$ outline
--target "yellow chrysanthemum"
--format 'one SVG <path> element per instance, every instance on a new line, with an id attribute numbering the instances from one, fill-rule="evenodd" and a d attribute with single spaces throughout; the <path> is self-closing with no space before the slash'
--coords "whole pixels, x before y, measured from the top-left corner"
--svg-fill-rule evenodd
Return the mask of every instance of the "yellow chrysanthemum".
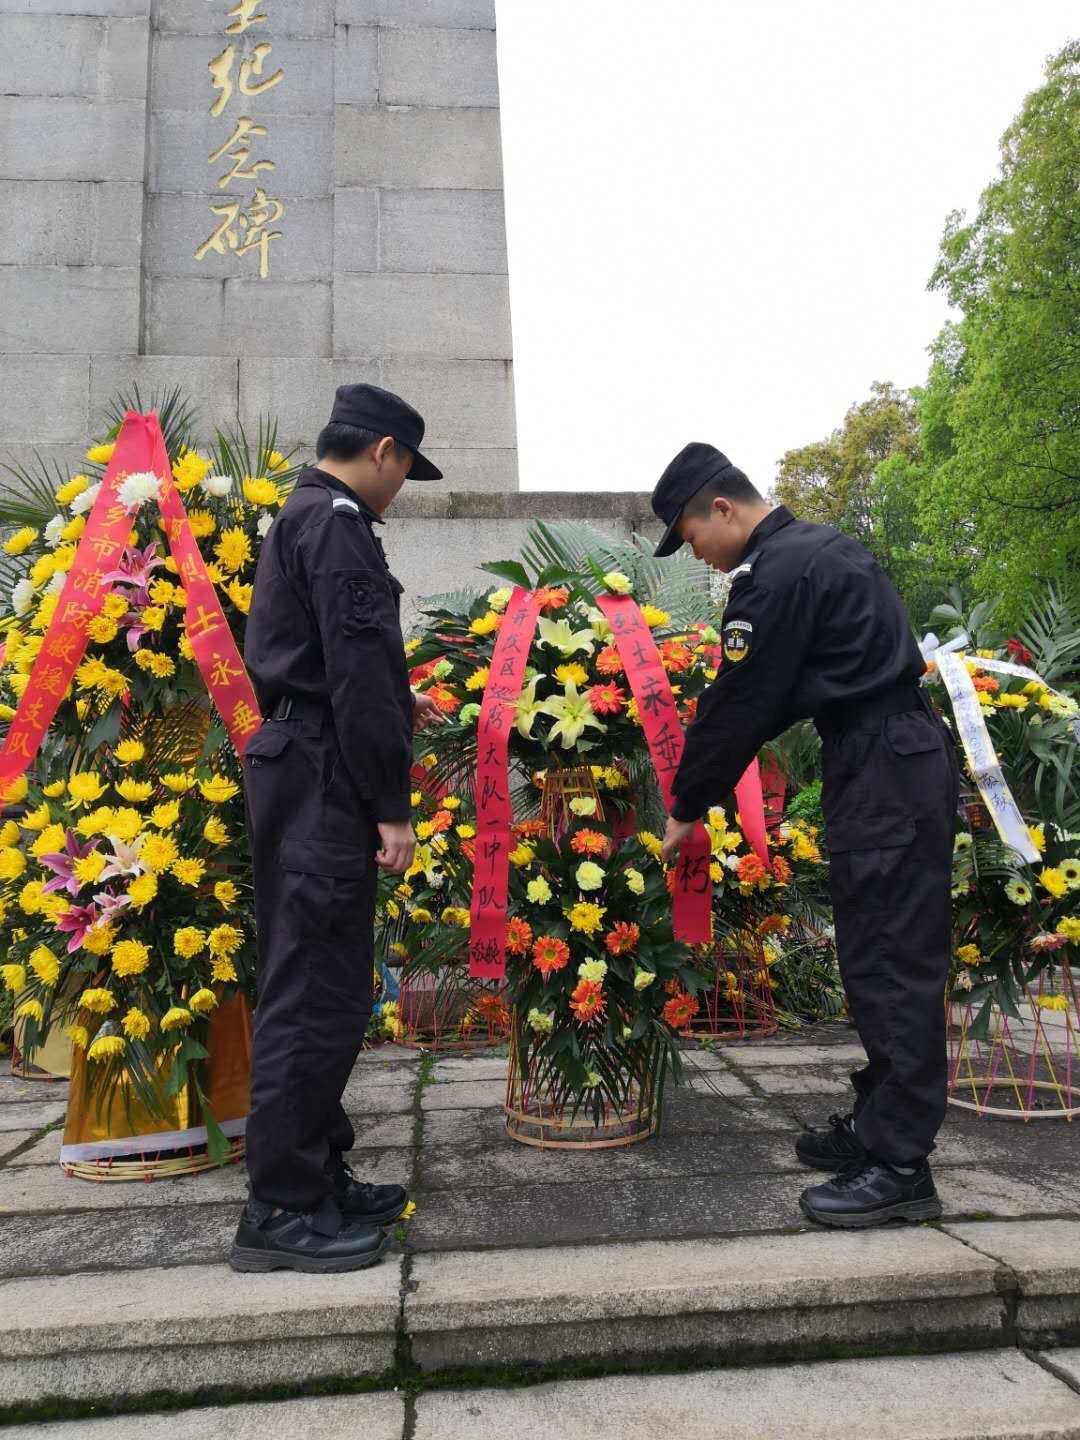
<path id="1" fill-rule="evenodd" d="M 178 858 L 179 854 L 177 843 L 171 835 L 159 833 L 148 833 L 143 840 L 139 852 L 140 862 L 150 871 L 159 874 L 169 869 Z"/>
<path id="2" fill-rule="evenodd" d="M 233 907 L 238 899 L 240 893 L 237 886 L 231 881 L 225 879 L 214 884 L 214 896 L 224 908 L 228 909 Z"/>
<path id="3" fill-rule="evenodd" d="M 489 634 L 498 629 L 502 619 L 496 612 L 488 610 L 484 615 L 473 620 L 469 627 L 471 633 L 481 636 Z"/>
<path id="4" fill-rule="evenodd" d="M 126 693 L 128 686 L 127 677 L 120 671 L 111 668 L 107 668 L 99 684 L 99 688 L 112 697 L 119 698 Z"/>
<path id="5" fill-rule="evenodd" d="M 214 553 L 224 571 L 231 572 L 238 572 L 252 560 L 252 554 L 250 540 L 244 530 L 237 526 L 223 531 L 217 544 L 214 548 Z"/>
<path id="6" fill-rule="evenodd" d="M 107 442 L 90 447 L 86 452 L 85 457 L 90 463 L 102 466 L 106 466 L 111 458 L 115 449 L 115 442 Z"/>
<path id="7" fill-rule="evenodd" d="M 106 863 L 106 857 L 101 851 L 96 850 L 75 861 L 72 867 L 74 875 L 79 881 L 81 886 L 92 885 L 98 881 Z"/>
<path id="8" fill-rule="evenodd" d="M 108 668 L 99 657 L 92 657 L 83 661 L 78 667 L 75 673 L 75 678 L 78 689 L 83 691 L 97 688 L 102 682 Z"/>
<path id="9" fill-rule="evenodd" d="M 217 523 L 212 513 L 202 510 L 194 509 L 189 512 L 188 517 L 192 532 L 196 538 L 205 538 L 214 533 L 217 527 Z"/>
<path id="10" fill-rule="evenodd" d="M 2 545 L 3 550 L 9 555 L 14 556 L 22 554 L 37 540 L 39 532 L 31 527 L 22 527 L 13 533 Z"/>
<path id="11" fill-rule="evenodd" d="M 118 620 L 125 617 L 130 607 L 127 599 L 119 594 L 110 594 L 105 600 L 102 609 L 103 614 L 114 620 Z"/>
<path id="12" fill-rule="evenodd" d="M 57 504 L 63 506 L 69 505 L 81 494 L 89 488 L 89 478 L 81 473 L 73 476 L 55 492 L 55 499 Z"/>
<path id="13" fill-rule="evenodd" d="M 66 542 L 76 542 L 81 538 L 86 526 L 86 517 L 80 514 L 72 518 L 61 530 L 61 539 Z"/>
<path id="14" fill-rule="evenodd" d="M 89 640 L 96 644 L 107 645 L 115 639 L 118 633 L 118 627 L 117 622 L 103 615 L 97 615 L 89 622 L 86 632 Z"/>
<path id="15" fill-rule="evenodd" d="M 60 824 L 52 824 L 41 831 L 30 847 L 30 853 L 35 857 L 39 857 L 43 854 L 57 853 L 63 848 L 65 840 L 65 827 Z M 6 837 L 6 826 L 5 835 L 0 837 L 0 846 L 5 846 L 9 843 Z"/>
<path id="16" fill-rule="evenodd" d="M 194 652 L 187 634 L 181 634 L 178 641 L 178 652 L 182 658 L 190 663 L 194 661 Z"/>
<path id="17" fill-rule="evenodd" d="M 169 829 L 178 822 L 180 815 L 180 804 L 178 799 L 158 804 L 150 812 L 149 820 L 151 824 L 160 829 Z"/>
<path id="18" fill-rule="evenodd" d="M 146 753 L 145 746 L 140 740 L 128 739 L 120 742 L 115 749 L 115 756 L 119 762 L 126 765 L 143 760 Z"/>
<path id="19" fill-rule="evenodd" d="M 1067 916 L 1062 918 L 1057 924 L 1056 933 L 1064 938 L 1072 944 L 1080 944 L 1080 917 Z"/>
<path id="20" fill-rule="evenodd" d="M 188 1000 L 188 1008 L 197 1013 L 205 1013 L 215 1008 L 218 1002 L 217 997 L 213 991 L 204 987 L 196 991 Z"/>
<path id="21" fill-rule="evenodd" d="M 0 786 L 0 804 L 19 804 L 25 799 L 29 789 L 29 783 L 25 775 L 17 777 L 5 786 Z"/>
<path id="22" fill-rule="evenodd" d="M 463 839 L 470 839 L 475 837 L 476 833 L 476 829 L 474 825 L 464 822 L 455 827 L 457 835 Z"/>
<path id="23" fill-rule="evenodd" d="M 19 843 L 21 836 L 20 826 L 15 820 L 9 820 L 0 825 L 0 846 L 11 846 Z M 53 830 L 59 830 L 61 837 L 61 844 L 63 837 L 63 826 L 53 826 Z"/>
<path id="24" fill-rule="evenodd" d="M 133 842 L 142 831 L 143 821 L 138 811 L 130 807 L 120 807 L 110 812 L 102 832 L 129 843 Z"/>
<path id="25" fill-rule="evenodd" d="M 76 549 L 74 545 L 63 544 L 59 546 L 54 553 L 55 573 L 66 573 L 71 567 L 75 560 Z"/>
<path id="26" fill-rule="evenodd" d="M 21 825 L 25 829 L 40 833 L 51 821 L 50 809 L 46 802 L 22 817 Z"/>
<path id="27" fill-rule="evenodd" d="M 90 1045 L 87 1054 L 88 1060 L 94 1062 L 104 1062 L 121 1056 L 124 1052 L 126 1045 L 124 1038 L 118 1035 L 97 1036 Z"/>
<path id="28" fill-rule="evenodd" d="M 47 552 L 38 558 L 30 568 L 28 577 L 34 589 L 38 590 L 46 584 L 56 572 L 56 559 L 54 553 Z"/>
<path id="29" fill-rule="evenodd" d="M 42 792 L 47 798 L 54 799 L 63 796 L 66 790 L 66 780 L 61 779 L 44 786 Z"/>
<path id="30" fill-rule="evenodd" d="M 199 859 L 182 857 L 175 860 L 170 867 L 172 873 L 179 883 L 192 888 L 197 887 L 202 881 L 206 867 L 205 862 Z"/>
<path id="31" fill-rule="evenodd" d="M 142 1011 L 136 1007 L 132 1007 L 127 1011 L 121 1023 L 127 1037 L 132 1040 L 143 1039 L 149 1034 L 152 1027 L 150 1018 Z"/>
<path id="32" fill-rule="evenodd" d="M 24 914 L 31 915 L 41 913 L 42 907 L 44 881 L 31 881 L 22 887 L 19 896 L 19 905 Z"/>
<path id="33" fill-rule="evenodd" d="M 228 830 L 222 821 L 216 816 L 211 816 L 206 822 L 203 829 L 203 836 L 211 845 L 220 846 L 229 843 L 230 838 Z"/>
<path id="34" fill-rule="evenodd" d="M 74 1047 L 85 1051 L 89 1043 L 89 1033 L 86 1027 L 79 1024 L 69 1024 L 64 1029 L 64 1033 L 71 1041 Z"/>
<path id="35" fill-rule="evenodd" d="M 127 894 L 133 907 L 137 910 L 141 910 L 156 897 L 158 890 L 158 880 L 156 874 L 148 873 L 136 877 L 128 887 Z"/>
<path id="36" fill-rule="evenodd" d="M 1047 892 L 1055 898 L 1061 898 L 1068 893 L 1069 888 L 1065 878 L 1060 869 L 1053 867 L 1044 867 L 1039 874 L 1039 882 Z"/>
<path id="37" fill-rule="evenodd" d="M 162 629 L 166 616 L 165 610 L 159 606 L 150 605 L 145 607 L 140 613 L 139 622 L 146 630 L 157 632 Z"/>
<path id="38" fill-rule="evenodd" d="M 670 613 L 650 604 L 646 604 L 640 607 L 642 616 L 650 629 L 658 628 L 669 623 L 671 618 Z"/>
<path id="39" fill-rule="evenodd" d="M 190 790 L 195 783 L 194 777 L 184 772 L 171 772 L 160 776 L 160 783 L 174 794 L 183 794 Z"/>
<path id="40" fill-rule="evenodd" d="M 143 973 L 149 965 L 149 946 L 143 942 L 126 938 L 116 943 L 111 951 L 113 971 L 118 975 L 124 977 Z"/>
<path id="41" fill-rule="evenodd" d="M 106 1014 L 116 1007 L 116 999 L 109 990 L 102 988 L 88 988 L 82 992 L 79 1002 L 81 1008 L 85 1009 L 98 1014 Z"/>
<path id="42" fill-rule="evenodd" d="M 606 909 L 591 902 L 579 901 L 565 912 L 572 929 L 590 936 L 594 935 L 602 926 Z"/>
<path id="43" fill-rule="evenodd" d="M 182 493 L 190 491 L 204 479 L 212 467 L 212 462 L 199 455 L 196 451 L 188 449 L 181 452 L 172 466 L 172 474 L 177 489 Z"/>
<path id="44" fill-rule="evenodd" d="M 464 682 L 466 689 L 470 691 L 482 690 L 486 686 L 490 673 L 490 666 L 484 666 L 474 671 Z"/>
<path id="45" fill-rule="evenodd" d="M 267 461 L 267 468 L 276 472 L 283 472 L 289 470 L 289 461 L 283 454 L 275 449 L 271 451 Z"/>
<path id="46" fill-rule="evenodd" d="M 211 955 L 215 957 L 229 957 L 239 949 L 243 941 L 243 932 L 239 927 L 226 923 L 213 928 L 208 937 Z"/>
<path id="47" fill-rule="evenodd" d="M 25 856 L 20 849 L 4 847 L 0 849 L 0 880 L 9 881 L 17 879 L 26 869 L 27 861 Z"/>
<path id="48" fill-rule="evenodd" d="M 265 476 L 253 477 L 245 475 L 242 481 L 242 491 L 245 499 L 254 506 L 267 506 L 276 505 L 279 499 L 279 493 L 277 485 L 273 480 Z"/>
<path id="49" fill-rule="evenodd" d="M 225 588 L 225 593 L 240 612 L 245 615 L 249 613 L 253 592 L 253 585 L 240 582 L 238 579 L 233 579 Z"/>
<path id="50" fill-rule="evenodd" d="M 168 1009 L 159 1024 L 163 1033 L 179 1029 L 184 1029 L 191 1025 L 193 1017 L 190 1011 L 185 1007 L 174 1006 Z"/>
<path id="51" fill-rule="evenodd" d="M 215 776 L 210 779 L 199 782 L 199 788 L 204 798 L 212 803 L 223 803 L 231 799 L 239 793 L 239 786 L 225 777 Z"/>
<path id="52" fill-rule="evenodd" d="M 102 957 L 109 954 L 115 941 L 117 931 L 114 925 L 102 925 L 94 928 L 84 936 L 82 948 L 88 953 L 97 957 Z"/>
<path id="53" fill-rule="evenodd" d="M 149 799 L 153 791 L 153 783 L 146 781 L 138 781 L 130 777 L 115 783 L 115 789 L 122 798 L 134 804 L 144 802 Z"/>
<path id="54" fill-rule="evenodd" d="M 558 665 L 554 673 L 557 680 L 564 684 L 572 682 L 579 687 L 586 685 L 589 677 L 585 667 L 575 662 L 570 662 Z"/>
<path id="55" fill-rule="evenodd" d="M 198 928 L 189 926 L 179 929 L 174 933 L 173 940 L 175 953 L 183 958 L 190 959 L 202 952 L 206 948 L 207 940 L 205 932 Z"/>
<path id="56" fill-rule="evenodd" d="M 0 964 L 0 977 L 9 993 L 17 994 L 26 988 L 26 971 L 24 965 L 13 963 Z"/>
<path id="57" fill-rule="evenodd" d="M 523 842 L 515 847 L 509 854 L 509 861 L 518 868 L 527 868 L 536 860 L 536 852 L 531 846 Z"/>
<path id="58" fill-rule="evenodd" d="M 214 982 L 225 983 L 235 982 L 238 978 L 235 967 L 228 956 L 219 956 L 214 958 L 211 970 L 211 977 Z"/>

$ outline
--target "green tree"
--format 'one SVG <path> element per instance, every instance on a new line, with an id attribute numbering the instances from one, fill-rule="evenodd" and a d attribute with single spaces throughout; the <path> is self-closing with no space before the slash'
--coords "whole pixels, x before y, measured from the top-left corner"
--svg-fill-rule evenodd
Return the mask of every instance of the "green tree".
<path id="1" fill-rule="evenodd" d="M 924 469 L 919 486 L 922 518 L 941 566 L 971 576 L 975 591 L 1003 594 L 1002 621 L 1015 623 L 1044 584 L 1056 580 L 1075 590 L 1080 580 L 1080 40 L 1047 61 L 1044 84 L 1026 98 L 1018 116 L 1002 137 L 1000 173 L 983 193 L 973 222 L 958 212 L 949 216 L 931 283 L 961 314 L 935 341 L 930 377 L 918 405 Z"/>

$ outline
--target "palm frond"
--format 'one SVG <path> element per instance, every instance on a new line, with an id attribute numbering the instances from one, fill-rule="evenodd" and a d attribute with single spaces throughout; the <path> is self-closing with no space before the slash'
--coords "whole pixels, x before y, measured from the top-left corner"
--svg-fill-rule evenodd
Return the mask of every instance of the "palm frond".
<path id="1" fill-rule="evenodd" d="M 137 382 L 132 381 L 129 386 L 121 389 L 106 406 L 105 417 L 108 427 L 107 436 L 114 439 L 118 433 L 128 410 L 144 414 L 156 409 L 168 453 L 173 457 L 183 448 L 190 448 L 197 414 L 196 406 L 185 396 L 182 386 L 156 386 L 145 396 Z"/>
<path id="2" fill-rule="evenodd" d="M 70 479 L 67 469 L 54 460 L 46 459 L 36 452 L 32 464 L 0 462 L 0 469 L 7 473 L 0 480 L 0 526 L 20 528 L 27 525 L 42 531 L 58 511 L 54 493 Z"/>

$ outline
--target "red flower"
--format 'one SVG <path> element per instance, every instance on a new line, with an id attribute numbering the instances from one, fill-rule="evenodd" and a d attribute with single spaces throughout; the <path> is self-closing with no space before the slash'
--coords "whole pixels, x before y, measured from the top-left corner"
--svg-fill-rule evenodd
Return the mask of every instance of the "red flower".
<path id="1" fill-rule="evenodd" d="M 605 946 L 612 955 L 620 955 L 632 951 L 636 946 L 640 938 L 640 927 L 634 922 L 618 922 L 605 938 Z"/>
<path id="2" fill-rule="evenodd" d="M 1013 638 L 1007 642 L 1007 649 L 1010 655 L 1015 662 L 1025 665 L 1030 665 L 1033 657 L 1031 652 L 1017 639 Z"/>
<path id="3" fill-rule="evenodd" d="M 553 936 L 544 936 L 537 939 L 533 945 L 533 965 L 541 971 L 546 981 L 553 972 L 561 970 L 567 966 L 570 956 L 569 946 L 563 941 Z"/>
<path id="4" fill-rule="evenodd" d="M 613 684 L 605 684 L 591 687 L 587 693 L 590 705 L 594 713 L 600 715 L 611 715 L 620 713 L 626 702 L 625 692 L 620 687 Z"/>
<path id="5" fill-rule="evenodd" d="M 582 979 L 572 993 L 570 1006 L 580 1024 L 589 1023 L 597 1019 L 603 1014 L 606 1004 L 601 983 Z"/>
<path id="6" fill-rule="evenodd" d="M 433 685 L 426 692 L 442 713 L 452 714 L 461 706 L 462 702 L 449 688 L 443 685 Z"/>
<path id="7" fill-rule="evenodd" d="M 578 855 L 600 855 L 606 853 L 609 842 L 603 834 L 589 829 L 583 828 L 573 833 L 570 840 L 571 849 Z"/>
<path id="8" fill-rule="evenodd" d="M 664 1004 L 662 1013 L 664 1021 L 675 1030 L 683 1030 L 688 1026 L 691 1019 L 698 1013 L 699 1003 L 696 997 L 687 992 L 683 992 L 670 999 Z"/>
<path id="9" fill-rule="evenodd" d="M 531 928 L 525 920 L 519 917 L 512 917 L 507 924 L 506 941 L 506 948 L 512 955 L 521 956 L 526 954 L 532 941 L 532 933 Z"/>
<path id="10" fill-rule="evenodd" d="M 674 673 L 678 673 L 689 669 L 693 663 L 693 656 L 691 650 L 682 641 L 672 640 L 662 643 L 659 647 L 660 658 L 665 670 Z"/>
<path id="11" fill-rule="evenodd" d="M 540 600 L 540 609 L 545 610 L 557 610 L 565 607 L 569 598 L 569 591 L 564 587 L 554 587 L 546 586 L 538 589 L 536 593 Z"/>
<path id="12" fill-rule="evenodd" d="M 750 854 L 739 860 L 736 873 L 741 884 L 756 884 L 769 878 L 769 870 L 763 861 L 755 854 Z"/>
<path id="13" fill-rule="evenodd" d="M 596 662 L 596 669 L 600 674 L 611 675 L 622 673 L 624 668 L 617 650 L 614 646 L 608 646 L 599 652 Z"/>
<path id="14" fill-rule="evenodd" d="M 410 670 L 410 683 L 414 686 L 419 686 L 431 678 L 435 669 L 444 657 L 437 657 Z"/>

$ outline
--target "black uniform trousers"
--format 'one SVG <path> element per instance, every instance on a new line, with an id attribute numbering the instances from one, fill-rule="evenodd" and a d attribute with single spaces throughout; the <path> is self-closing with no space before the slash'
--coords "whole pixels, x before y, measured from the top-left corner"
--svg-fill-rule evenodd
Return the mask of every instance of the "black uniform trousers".
<path id="1" fill-rule="evenodd" d="M 372 1007 L 377 830 L 371 807 L 360 798 L 346 770 L 329 710 L 306 706 L 302 717 L 266 721 L 249 742 L 244 755 L 247 808 L 253 863 L 257 935 L 257 992 L 251 1073 L 251 1100 L 246 1132 L 247 1164 L 253 1198 L 297 1211 L 314 1211 L 331 1193 L 330 1165 L 353 1146 L 355 1136 L 340 1100 L 364 1038 Z"/>
<path id="2" fill-rule="evenodd" d="M 951 875 L 959 769 L 951 737 L 925 701 L 914 701 L 925 708 L 871 717 L 853 712 L 849 723 L 817 724 L 823 739 L 823 798 L 838 960 L 850 1012 L 868 1057 L 868 1065 L 853 1075 L 855 1132 L 862 1145 L 877 1159 L 900 1166 L 916 1165 L 929 1156 L 946 1111 L 947 1067 L 944 1000 L 951 959 Z"/>

